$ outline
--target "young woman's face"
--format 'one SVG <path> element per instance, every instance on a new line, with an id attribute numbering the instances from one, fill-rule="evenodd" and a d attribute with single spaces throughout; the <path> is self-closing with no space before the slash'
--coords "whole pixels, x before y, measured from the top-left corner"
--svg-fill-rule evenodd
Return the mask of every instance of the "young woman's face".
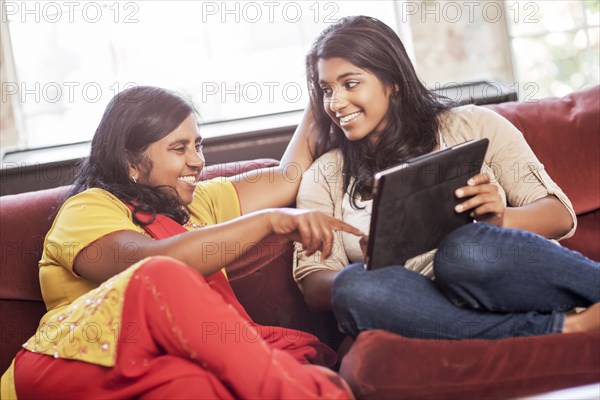
<path id="1" fill-rule="evenodd" d="M 145 160 L 136 165 L 130 165 L 130 175 L 139 182 L 153 186 L 165 185 L 175 188 L 182 203 L 186 205 L 192 202 L 195 188 L 200 179 L 200 174 L 204 166 L 205 160 L 202 150 L 200 134 L 194 116 L 190 115 L 173 131 L 161 139 L 149 145 L 145 153 Z"/>
<path id="2" fill-rule="evenodd" d="M 337 58 L 320 59 L 317 66 L 320 79 L 319 84 L 323 91 L 323 96 L 324 109 L 334 122 L 341 128 L 348 140 L 353 141 L 359 140 L 369 136 L 369 140 L 375 141 L 388 122 L 386 117 L 389 107 L 389 99 L 391 91 L 373 74 L 357 67 L 345 59 Z"/>

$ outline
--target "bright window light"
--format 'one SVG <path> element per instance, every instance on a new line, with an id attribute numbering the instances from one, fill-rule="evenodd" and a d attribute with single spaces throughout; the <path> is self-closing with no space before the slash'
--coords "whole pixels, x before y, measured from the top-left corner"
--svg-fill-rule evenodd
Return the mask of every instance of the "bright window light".
<path id="1" fill-rule="evenodd" d="M 222 121 L 302 109 L 308 102 L 304 68 L 304 57 L 313 41 L 322 30 L 343 16 L 368 13 L 393 27 L 397 26 L 394 1 L 371 1 L 367 3 L 354 1 L 258 1 L 52 1 L 6 1 L 3 19 L 8 20 L 16 80 L 5 85 L 22 118 L 21 147 L 38 147 L 90 140 L 108 101 L 119 91 L 134 85 L 152 85 L 170 88 L 192 98 L 199 109 L 203 122 Z"/>

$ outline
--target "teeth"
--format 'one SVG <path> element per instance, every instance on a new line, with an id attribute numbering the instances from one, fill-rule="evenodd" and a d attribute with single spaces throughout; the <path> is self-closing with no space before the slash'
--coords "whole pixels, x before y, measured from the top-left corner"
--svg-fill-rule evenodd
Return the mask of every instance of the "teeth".
<path id="1" fill-rule="evenodd" d="M 192 175 L 188 176 L 181 176 L 177 179 L 186 183 L 192 184 L 196 184 L 196 177 Z"/>
<path id="2" fill-rule="evenodd" d="M 349 122 L 354 119 L 360 115 L 360 112 L 357 112 L 350 114 L 340 118 L 340 122 L 342 123 L 346 123 Z"/>

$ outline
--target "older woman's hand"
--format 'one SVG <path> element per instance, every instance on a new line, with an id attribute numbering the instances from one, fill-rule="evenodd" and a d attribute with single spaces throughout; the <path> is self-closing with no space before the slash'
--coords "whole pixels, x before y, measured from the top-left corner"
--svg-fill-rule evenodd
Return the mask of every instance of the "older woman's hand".
<path id="1" fill-rule="evenodd" d="M 328 258 L 332 253 L 334 241 L 334 231 L 342 231 L 359 236 L 364 235 L 360 230 L 340 220 L 316 211 L 286 208 L 270 210 L 271 233 L 283 235 L 294 241 L 301 243 L 305 252 L 309 256 L 313 254 L 317 251 L 321 251 L 321 256 L 322 260 Z"/>

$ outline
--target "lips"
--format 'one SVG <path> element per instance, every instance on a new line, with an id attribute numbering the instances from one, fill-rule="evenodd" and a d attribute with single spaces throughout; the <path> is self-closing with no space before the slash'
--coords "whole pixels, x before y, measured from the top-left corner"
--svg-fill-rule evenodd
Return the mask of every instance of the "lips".
<path id="1" fill-rule="evenodd" d="M 356 111 L 358 112 L 351 113 L 339 118 L 340 123 L 342 126 L 348 124 L 362 114 L 362 111 Z"/>
<path id="2" fill-rule="evenodd" d="M 188 175 L 184 176 L 181 176 L 177 178 L 178 180 L 188 184 L 193 185 L 197 184 L 199 180 L 197 176 L 195 175 Z"/>

